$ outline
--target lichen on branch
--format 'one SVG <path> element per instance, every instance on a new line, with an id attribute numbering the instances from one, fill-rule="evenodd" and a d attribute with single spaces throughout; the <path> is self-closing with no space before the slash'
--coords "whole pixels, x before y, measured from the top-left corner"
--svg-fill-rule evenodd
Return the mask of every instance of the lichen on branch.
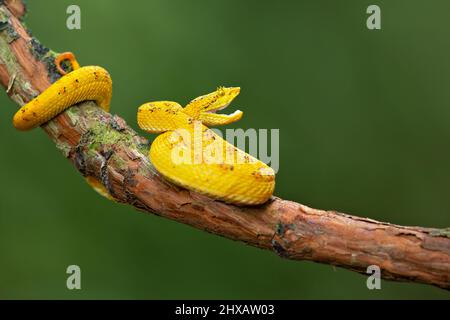
<path id="1" fill-rule="evenodd" d="M 273 251 L 281 257 L 298 260 L 308 260 L 338 266 L 364 274 L 370 265 L 379 265 L 384 279 L 419 282 L 450 289 L 450 230 L 399 226 L 335 212 L 313 209 L 298 203 L 274 197 L 264 205 L 252 207 L 240 207 L 227 204 L 170 184 L 155 171 L 147 157 L 149 142 L 130 128 L 120 117 L 104 112 L 92 102 L 86 102 L 69 109 L 42 127 L 63 154 L 83 176 L 97 180 L 116 201 L 132 205 L 137 209 L 192 226 L 199 229 L 260 248 Z M 22 1 L 14 0 L 0 1 L 0 81 L 8 94 L 20 107 L 43 91 L 59 77 L 53 63 L 55 53 L 41 45 L 38 40 L 32 37 L 20 21 L 26 11 Z"/>

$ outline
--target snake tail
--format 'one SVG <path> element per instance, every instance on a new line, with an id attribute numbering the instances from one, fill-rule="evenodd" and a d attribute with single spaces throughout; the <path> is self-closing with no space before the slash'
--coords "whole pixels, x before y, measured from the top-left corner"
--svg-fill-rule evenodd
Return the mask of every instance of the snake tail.
<path id="1" fill-rule="evenodd" d="M 108 112 L 112 93 L 112 81 L 108 72 L 103 68 L 96 66 L 79 67 L 78 62 L 71 60 L 73 71 L 67 74 L 54 83 L 37 97 L 24 106 L 14 115 L 13 124 L 16 129 L 23 131 L 27 131 L 40 126 L 44 124 L 58 115 L 68 108 L 81 102 L 90 100 L 96 101 L 99 106 Z M 70 53 L 60 55 L 56 60 L 56 64 L 61 73 L 65 75 L 65 72 L 60 66 L 61 59 L 70 57 Z"/>

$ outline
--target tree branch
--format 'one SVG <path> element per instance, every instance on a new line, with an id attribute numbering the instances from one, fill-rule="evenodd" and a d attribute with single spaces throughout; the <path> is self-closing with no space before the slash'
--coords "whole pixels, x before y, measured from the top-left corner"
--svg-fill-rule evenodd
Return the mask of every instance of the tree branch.
<path id="1" fill-rule="evenodd" d="M 118 202 L 130 204 L 139 210 L 174 220 L 231 239 L 241 241 L 253 246 L 273 251 L 285 259 L 308 260 L 338 266 L 364 274 L 369 265 L 380 265 L 383 278 L 392 280 L 422 282 L 450 290 L 450 230 L 399 226 L 335 212 L 313 209 L 297 203 L 273 197 L 266 205 L 255 207 L 239 207 L 227 204 L 172 185 L 159 176 L 147 158 L 149 144 L 147 140 L 137 135 L 120 117 L 106 113 L 90 101 L 71 108 L 42 127 L 55 144 L 83 176 L 98 179 Z M 29 35 L 20 20 L 26 9 L 20 0 L 0 0 L 0 81 L 8 94 L 17 104 L 22 105 L 35 97 L 59 77 L 53 62 L 55 54 Z"/>

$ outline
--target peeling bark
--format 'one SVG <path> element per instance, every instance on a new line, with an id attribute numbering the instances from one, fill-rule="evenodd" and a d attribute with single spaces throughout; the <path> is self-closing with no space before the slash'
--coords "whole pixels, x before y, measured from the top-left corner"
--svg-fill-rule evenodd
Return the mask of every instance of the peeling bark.
<path id="1" fill-rule="evenodd" d="M 450 290 L 450 229 L 439 229 L 399 226 L 335 212 L 313 209 L 297 203 L 274 197 L 264 205 L 253 207 L 240 207 L 223 203 L 171 184 L 158 175 L 147 158 L 149 143 L 130 128 L 120 117 L 106 113 L 90 101 L 71 108 L 46 124 L 42 128 L 83 176 L 97 179 L 118 202 L 129 204 L 140 210 L 187 224 L 199 229 L 275 252 L 281 257 L 298 260 L 308 260 L 338 266 L 364 274 L 368 265 L 378 265 L 381 269 L 383 278 L 391 280 L 421 282 Z M 22 105 L 44 90 L 59 77 L 53 64 L 55 53 L 41 45 L 37 40 L 31 37 L 20 21 L 26 10 L 22 2 L 18 0 L 0 0 L 0 81 L 8 94 L 17 104 Z"/>

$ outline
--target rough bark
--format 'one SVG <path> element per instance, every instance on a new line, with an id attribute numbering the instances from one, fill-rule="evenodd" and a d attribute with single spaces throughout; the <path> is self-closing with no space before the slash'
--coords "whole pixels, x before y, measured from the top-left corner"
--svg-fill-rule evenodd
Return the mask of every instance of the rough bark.
<path id="1" fill-rule="evenodd" d="M 450 230 L 399 226 L 335 212 L 313 209 L 297 203 L 273 197 L 267 204 L 255 207 L 240 207 L 224 203 L 172 185 L 158 175 L 147 158 L 149 144 L 147 140 L 137 135 L 120 117 L 106 113 L 90 101 L 71 108 L 46 124 L 42 128 L 83 176 L 98 179 L 118 202 L 127 203 L 140 210 L 174 220 L 231 239 L 240 241 L 256 247 L 273 251 L 285 259 L 308 260 L 329 264 L 364 273 L 369 265 L 380 265 L 383 278 L 392 280 L 422 282 L 450 290 Z M 18 0 L 0 0 L 0 81 L 6 89 L 7 94 L 21 106 L 44 90 L 59 77 L 53 64 L 55 54 L 41 45 L 37 40 L 31 37 L 21 22 L 26 7 Z"/>

